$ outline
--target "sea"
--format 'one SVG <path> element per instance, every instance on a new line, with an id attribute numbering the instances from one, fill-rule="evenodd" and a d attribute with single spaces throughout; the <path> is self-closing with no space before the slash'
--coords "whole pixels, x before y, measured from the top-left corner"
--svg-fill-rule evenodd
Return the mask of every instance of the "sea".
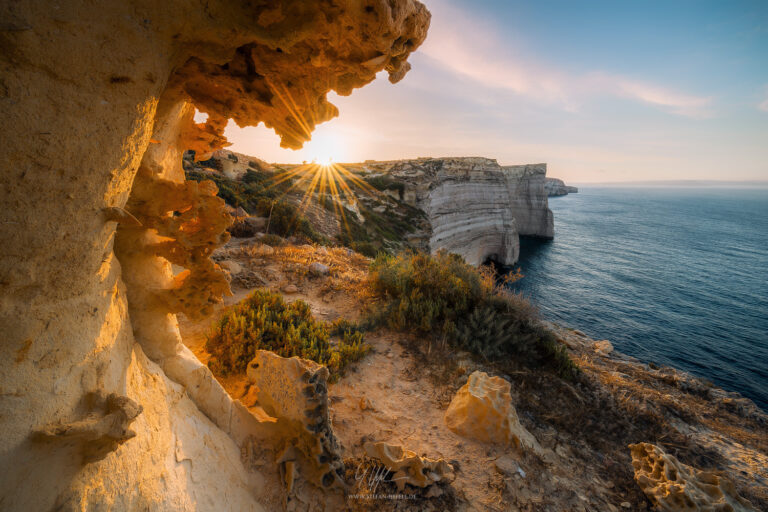
<path id="1" fill-rule="evenodd" d="M 594 339 L 609 339 L 617 350 L 646 362 L 668 365 L 708 379 L 724 389 L 741 393 L 768 412 L 768 189 L 718 188 L 625 188 L 584 186 L 575 194 L 548 198 L 555 221 L 555 240 L 522 239 L 519 266 L 525 277 L 512 286 L 536 304 L 544 318 L 581 331 Z"/>

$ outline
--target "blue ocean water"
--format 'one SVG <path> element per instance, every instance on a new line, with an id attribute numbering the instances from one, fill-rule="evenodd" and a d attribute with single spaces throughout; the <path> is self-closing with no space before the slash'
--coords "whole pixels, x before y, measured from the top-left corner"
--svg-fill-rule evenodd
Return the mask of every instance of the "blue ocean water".
<path id="1" fill-rule="evenodd" d="M 548 200 L 555 217 L 555 240 L 549 241 L 522 240 L 520 266 L 525 277 L 513 286 L 538 305 L 543 317 L 579 330 L 596 339 L 609 339 L 618 350 L 647 362 L 666 364 L 709 379 L 726 390 L 737 391 L 768 411 L 768 189 L 722 189 L 596 188 L 584 187 L 579 193 Z"/>

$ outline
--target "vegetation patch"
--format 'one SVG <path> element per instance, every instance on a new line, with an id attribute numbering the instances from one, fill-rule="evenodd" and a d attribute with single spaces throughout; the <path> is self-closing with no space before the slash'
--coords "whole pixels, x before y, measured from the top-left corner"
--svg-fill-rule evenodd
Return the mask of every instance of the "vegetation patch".
<path id="1" fill-rule="evenodd" d="M 378 176 L 364 177 L 365 181 L 375 188 L 382 191 L 392 190 L 393 191 L 397 191 L 400 199 L 402 200 L 404 194 L 405 186 L 403 182 L 396 180 L 389 176 L 383 175 Z"/>
<path id="2" fill-rule="evenodd" d="M 376 293 L 385 299 L 383 307 L 370 316 L 369 322 L 374 325 L 383 324 L 395 330 L 408 330 L 423 336 L 441 337 L 454 345 L 483 357 L 490 362 L 512 357 L 529 365 L 548 365 L 564 378 L 573 378 L 579 370 L 571 360 L 564 345 L 541 323 L 533 306 L 521 296 L 510 291 L 505 285 L 521 277 L 520 273 L 512 274 L 499 282 L 493 270 L 485 268 L 479 269 L 467 264 L 460 256 L 441 252 L 434 256 L 421 253 L 404 252 L 395 256 L 379 254 L 371 265 L 369 284 Z"/>
<path id="3" fill-rule="evenodd" d="M 240 182 L 219 175 L 187 170 L 186 175 L 187 179 L 198 181 L 207 179 L 215 182 L 219 190 L 218 194 L 226 203 L 235 208 L 241 207 L 249 213 L 254 214 L 268 218 L 267 232 L 285 237 L 292 236 L 300 236 L 317 243 L 327 243 L 325 237 L 318 233 L 296 207 L 283 199 L 285 194 L 293 183 L 290 179 L 282 180 L 279 173 L 273 174 L 248 170 Z"/>
<path id="4" fill-rule="evenodd" d="M 287 304 L 280 294 L 266 290 L 256 290 L 247 298 L 233 307 L 216 323 L 206 343 L 206 349 L 211 355 L 208 365 L 215 374 L 226 376 L 237 373 L 245 373 L 248 364 L 253 358 L 257 350 L 270 350 L 283 357 L 298 356 L 324 365 L 329 368 L 331 382 L 337 381 L 351 363 L 360 360 L 371 348 L 365 343 L 363 333 L 350 324 L 342 322 L 332 323 L 314 320 L 308 304 L 300 300 Z"/>

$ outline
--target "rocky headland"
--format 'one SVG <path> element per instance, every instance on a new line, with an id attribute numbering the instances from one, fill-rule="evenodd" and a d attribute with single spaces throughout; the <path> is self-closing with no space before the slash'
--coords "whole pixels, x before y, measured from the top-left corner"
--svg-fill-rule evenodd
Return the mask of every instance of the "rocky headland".
<path id="1" fill-rule="evenodd" d="M 509 266 L 517 261 L 519 253 L 519 236 L 529 236 L 550 239 L 554 237 L 554 218 L 548 207 L 545 186 L 546 164 L 502 166 L 494 159 L 475 157 L 459 158 L 428 158 L 383 163 L 367 162 L 366 166 L 404 184 L 401 200 L 425 212 L 429 225 L 427 244 L 430 251 L 446 250 L 463 256 L 468 263 L 478 265 L 490 259 Z"/>
<path id="2" fill-rule="evenodd" d="M 302 213 L 321 234 L 332 240 L 340 240 L 354 247 L 344 236 L 351 223 L 371 235 L 356 241 L 376 242 L 376 248 L 392 251 L 408 247 L 433 253 L 443 250 L 461 255 L 470 264 L 479 265 L 488 260 L 511 266 L 519 259 L 519 236 L 553 239 L 554 235 L 554 217 L 547 204 L 546 179 L 546 164 L 500 166 L 495 159 L 476 157 L 453 157 L 335 164 L 370 186 L 358 187 L 355 195 L 324 193 L 311 185 L 311 180 L 299 180 L 281 197 L 301 209 Z M 190 157 L 185 162 L 185 170 L 203 172 L 213 177 L 242 183 L 247 171 L 260 172 L 269 179 L 280 182 L 280 176 L 297 176 L 303 166 L 292 164 L 268 164 L 254 157 L 220 150 L 207 161 L 195 162 Z M 250 204 L 244 206 L 246 214 L 259 215 Z M 353 179 L 344 179 L 348 186 L 355 187 Z M 327 201 L 332 201 L 336 207 L 324 207 Z"/>
<path id="3" fill-rule="evenodd" d="M 558 196 L 562 196 L 566 195 L 570 193 L 578 193 L 578 188 L 573 186 L 567 186 L 562 179 L 554 178 L 546 178 L 545 188 L 548 196 L 553 197 Z"/>

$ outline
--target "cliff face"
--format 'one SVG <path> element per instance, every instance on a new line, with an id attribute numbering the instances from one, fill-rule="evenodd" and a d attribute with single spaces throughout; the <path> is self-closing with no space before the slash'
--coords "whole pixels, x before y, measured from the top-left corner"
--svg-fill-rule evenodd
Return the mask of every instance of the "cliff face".
<path id="1" fill-rule="evenodd" d="M 548 196 L 561 196 L 566 195 L 570 193 L 577 193 L 579 188 L 572 186 L 566 186 L 562 179 L 552 178 L 546 178 L 545 187 Z"/>
<path id="2" fill-rule="evenodd" d="M 244 467 L 239 456 L 248 438 L 270 446 L 254 419 L 220 387 L 207 369 L 180 342 L 176 313 L 193 318 L 204 315 L 230 290 L 223 271 L 210 260 L 211 251 L 226 240 L 224 230 L 230 221 L 212 183 L 185 183 L 181 162 L 184 149 L 194 149 L 199 158 L 227 145 L 222 131 L 229 117 L 242 126 L 263 122 L 280 134 L 284 147 L 299 147 L 316 125 L 338 114 L 325 97 L 330 90 L 347 95 L 385 69 L 394 83 L 409 70 L 408 55 L 423 42 L 429 22 L 427 8 L 413 0 L 328 1 L 321 4 L 291 0 L 270 2 L 173 0 L 167 1 L 50 2 L 24 0 L 0 4 L 4 26 L 0 34 L 0 107 L 4 121 L 0 130 L 7 152 L 3 167 L 0 273 L 0 366 L 0 507 L 4 510 L 191 510 L 258 510 L 265 490 L 263 474 Z M 209 114 L 206 124 L 193 123 L 194 108 Z M 187 269 L 175 275 L 170 262 Z"/>
<path id="3" fill-rule="evenodd" d="M 503 264 L 514 264 L 519 256 L 519 235 L 554 238 L 553 214 L 548 207 L 545 187 L 546 164 L 511 166 L 501 166 L 493 159 L 471 157 L 467 158 L 422 159 L 394 162 L 381 168 L 392 177 L 405 183 L 402 200 L 425 211 L 432 230 L 424 235 L 432 252 L 442 249 L 459 254 L 472 264 L 477 265 L 491 258 Z"/>

